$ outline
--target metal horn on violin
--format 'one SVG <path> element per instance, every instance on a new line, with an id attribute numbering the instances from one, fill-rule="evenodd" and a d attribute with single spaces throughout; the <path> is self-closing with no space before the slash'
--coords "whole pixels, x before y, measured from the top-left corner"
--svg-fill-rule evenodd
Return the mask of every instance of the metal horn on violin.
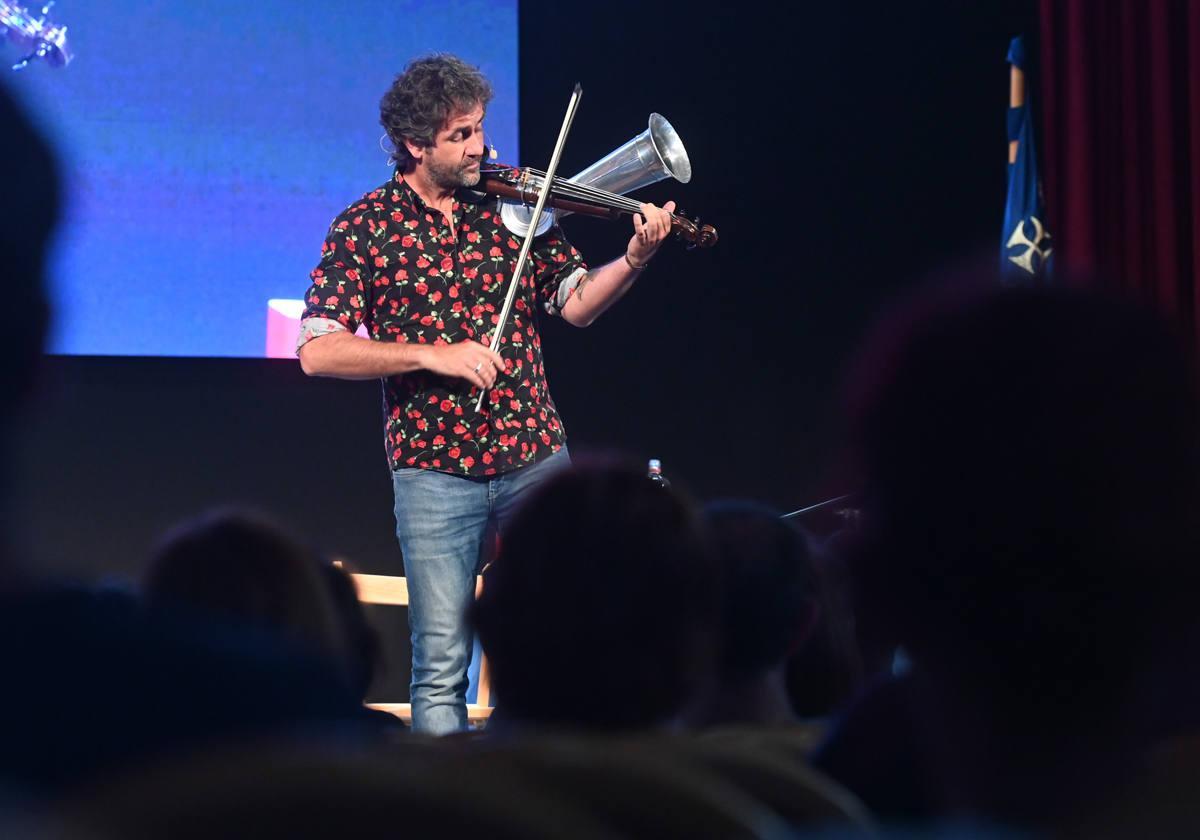
<path id="1" fill-rule="evenodd" d="M 536 234 L 543 235 L 559 218 L 574 213 L 613 217 L 640 212 L 640 203 L 623 195 L 642 187 L 669 178 L 688 184 L 692 175 L 691 165 L 681 140 L 669 122 L 659 114 L 651 113 L 646 130 L 569 179 L 554 178 L 548 205 L 555 210 L 543 213 Z M 508 230 L 523 237 L 530 228 L 531 208 L 547 180 L 542 172 L 530 169 L 485 169 L 481 188 L 501 196 L 501 218 Z M 709 225 L 702 226 L 679 215 L 673 215 L 673 224 L 678 234 L 694 246 L 709 247 L 717 241 L 716 231 Z"/>

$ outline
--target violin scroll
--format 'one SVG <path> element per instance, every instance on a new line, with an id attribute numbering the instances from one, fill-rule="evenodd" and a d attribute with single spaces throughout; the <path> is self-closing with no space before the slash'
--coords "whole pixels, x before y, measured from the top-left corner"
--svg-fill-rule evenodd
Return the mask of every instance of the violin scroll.
<path id="1" fill-rule="evenodd" d="M 676 236 L 688 243 L 689 250 L 696 248 L 708 248 L 716 244 L 719 238 L 716 229 L 710 225 L 701 225 L 699 217 L 688 219 L 684 213 L 672 214 L 672 225 Z"/>

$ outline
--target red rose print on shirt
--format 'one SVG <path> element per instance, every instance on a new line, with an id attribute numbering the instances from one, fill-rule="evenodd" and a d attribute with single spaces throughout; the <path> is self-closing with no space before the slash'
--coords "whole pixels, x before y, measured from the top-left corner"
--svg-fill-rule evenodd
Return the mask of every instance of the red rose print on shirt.
<path id="1" fill-rule="evenodd" d="M 335 219 L 311 278 L 305 317 L 334 318 L 348 328 L 364 322 L 373 341 L 444 345 L 474 340 L 487 344 L 507 290 L 507 282 L 520 244 L 485 205 L 457 199 L 454 205 L 456 238 L 440 213 L 430 211 L 399 175 Z M 575 267 L 586 270 L 581 259 L 556 229 L 535 242 L 529 267 L 518 286 L 513 319 L 504 336 L 504 348 L 516 345 L 519 355 L 506 351 L 501 383 L 486 392 L 483 412 L 473 412 L 478 391 L 466 378 L 434 376 L 419 370 L 383 379 L 387 449 L 392 467 L 415 466 L 474 476 L 488 476 L 529 465 L 562 446 L 565 436 L 547 390 L 539 349 L 538 319 L 548 317 L 542 303 L 555 295 L 554 283 L 571 275 Z"/>

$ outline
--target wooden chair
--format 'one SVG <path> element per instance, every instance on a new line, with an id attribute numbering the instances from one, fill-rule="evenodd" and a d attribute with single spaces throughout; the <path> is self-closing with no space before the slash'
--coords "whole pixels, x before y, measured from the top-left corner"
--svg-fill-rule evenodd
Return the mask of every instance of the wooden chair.
<path id="1" fill-rule="evenodd" d="M 399 576 L 354 573 L 350 575 L 354 581 L 360 601 L 366 604 L 408 606 L 409 598 L 406 578 Z M 479 671 L 476 703 L 467 705 L 468 722 L 477 725 L 486 721 L 492 712 L 488 663 L 486 657 L 481 657 Z M 394 714 L 411 724 L 411 703 L 369 703 L 370 708 Z M 476 598 L 482 590 L 482 577 L 476 577 Z"/>

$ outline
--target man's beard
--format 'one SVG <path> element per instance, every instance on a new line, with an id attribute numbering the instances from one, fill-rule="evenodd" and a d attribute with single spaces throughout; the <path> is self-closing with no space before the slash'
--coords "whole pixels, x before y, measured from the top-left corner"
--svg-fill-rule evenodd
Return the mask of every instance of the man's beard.
<path id="1" fill-rule="evenodd" d="M 431 181 L 441 189 L 454 190 L 463 187 L 473 187 L 480 181 L 481 175 L 478 168 L 472 168 L 472 164 L 480 162 L 474 158 L 457 166 L 452 167 L 439 165 L 432 162 L 428 163 L 428 175 Z"/>

